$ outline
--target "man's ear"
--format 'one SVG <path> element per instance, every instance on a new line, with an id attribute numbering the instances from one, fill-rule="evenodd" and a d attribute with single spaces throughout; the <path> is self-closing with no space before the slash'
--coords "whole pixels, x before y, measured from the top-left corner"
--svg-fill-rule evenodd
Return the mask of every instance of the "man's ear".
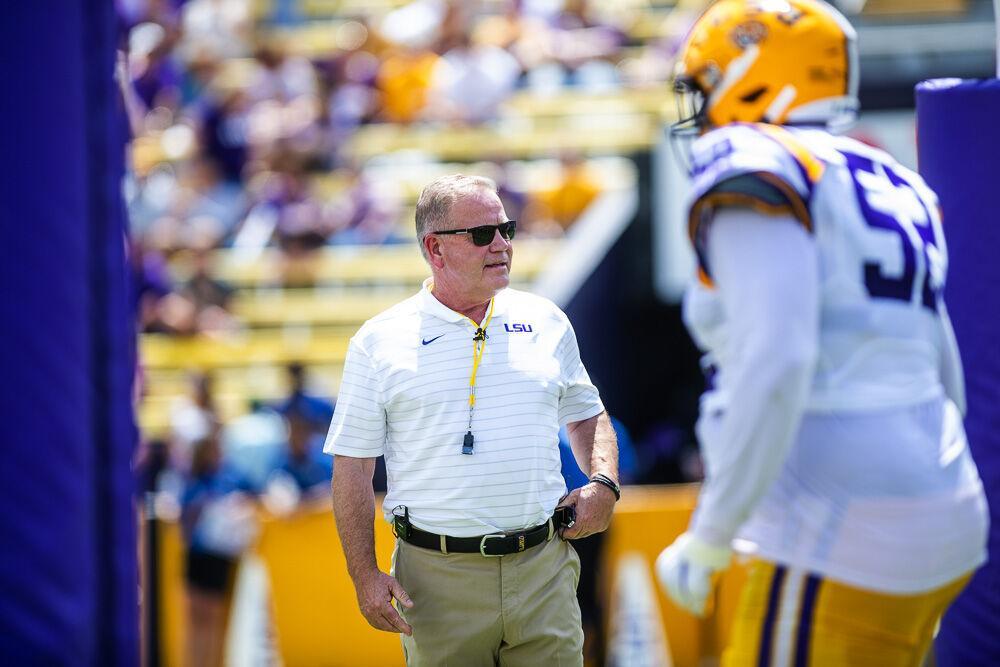
<path id="1" fill-rule="evenodd" d="M 423 239 L 424 248 L 429 261 L 432 266 L 436 268 L 443 268 L 443 258 L 442 253 L 443 245 L 438 237 L 433 234 L 427 234 Z"/>

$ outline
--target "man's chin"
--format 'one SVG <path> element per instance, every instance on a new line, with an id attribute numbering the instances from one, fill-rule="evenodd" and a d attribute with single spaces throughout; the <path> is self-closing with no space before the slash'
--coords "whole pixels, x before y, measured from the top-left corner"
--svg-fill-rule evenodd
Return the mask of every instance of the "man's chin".
<path id="1" fill-rule="evenodd" d="M 487 300 L 491 299 L 508 286 L 509 281 L 500 282 L 498 281 L 485 281 L 483 285 L 482 296 Z"/>

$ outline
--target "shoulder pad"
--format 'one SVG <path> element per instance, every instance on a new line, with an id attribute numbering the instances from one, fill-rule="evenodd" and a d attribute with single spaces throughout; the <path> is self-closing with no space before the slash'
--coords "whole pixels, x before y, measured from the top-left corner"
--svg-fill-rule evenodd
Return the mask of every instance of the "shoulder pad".
<path id="1" fill-rule="evenodd" d="M 721 182 L 743 174 L 754 173 L 768 174 L 787 185 L 804 200 L 808 201 L 813 185 L 822 176 L 824 165 L 792 132 L 775 125 L 741 123 L 728 125 L 716 129 L 699 138 L 692 148 L 693 185 L 690 204 L 694 202 Z"/>

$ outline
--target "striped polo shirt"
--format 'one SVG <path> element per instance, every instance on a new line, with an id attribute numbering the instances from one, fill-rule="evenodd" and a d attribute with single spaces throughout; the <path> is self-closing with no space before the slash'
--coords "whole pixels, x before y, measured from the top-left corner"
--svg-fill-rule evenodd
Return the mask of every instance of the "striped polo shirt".
<path id="1" fill-rule="evenodd" d="M 384 455 L 389 488 L 382 508 L 388 522 L 395 506 L 408 506 L 411 522 L 420 529 L 460 537 L 524 528 L 545 522 L 566 490 L 560 471 L 558 433 L 559 425 L 589 419 L 605 409 L 582 363 L 575 334 L 567 316 L 549 300 L 519 290 L 503 289 L 495 298 L 484 351 L 477 373 L 471 429 L 475 439 L 473 455 L 462 454 L 463 439 L 469 428 L 469 398 L 476 326 L 469 319 L 445 306 L 430 293 L 428 280 L 417 294 L 367 321 L 350 341 L 341 387 L 324 451 L 330 454 L 366 458 Z"/>

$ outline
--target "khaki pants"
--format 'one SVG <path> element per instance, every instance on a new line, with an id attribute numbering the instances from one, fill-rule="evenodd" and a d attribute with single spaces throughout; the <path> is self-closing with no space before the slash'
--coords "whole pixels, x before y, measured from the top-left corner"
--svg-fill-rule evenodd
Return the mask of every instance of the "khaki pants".
<path id="1" fill-rule="evenodd" d="M 413 607 L 399 611 L 414 630 L 411 637 L 400 635 L 408 667 L 445 667 L 512 666 L 581 667 L 583 640 L 580 609 L 575 595 L 580 573 L 580 561 L 572 545 L 556 537 L 523 552 L 492 558 L 475 554 L 453 553 L 447 554 L 414 546 L 398 540 L 393 557 L 393 574 L 412 599 Z"/>

